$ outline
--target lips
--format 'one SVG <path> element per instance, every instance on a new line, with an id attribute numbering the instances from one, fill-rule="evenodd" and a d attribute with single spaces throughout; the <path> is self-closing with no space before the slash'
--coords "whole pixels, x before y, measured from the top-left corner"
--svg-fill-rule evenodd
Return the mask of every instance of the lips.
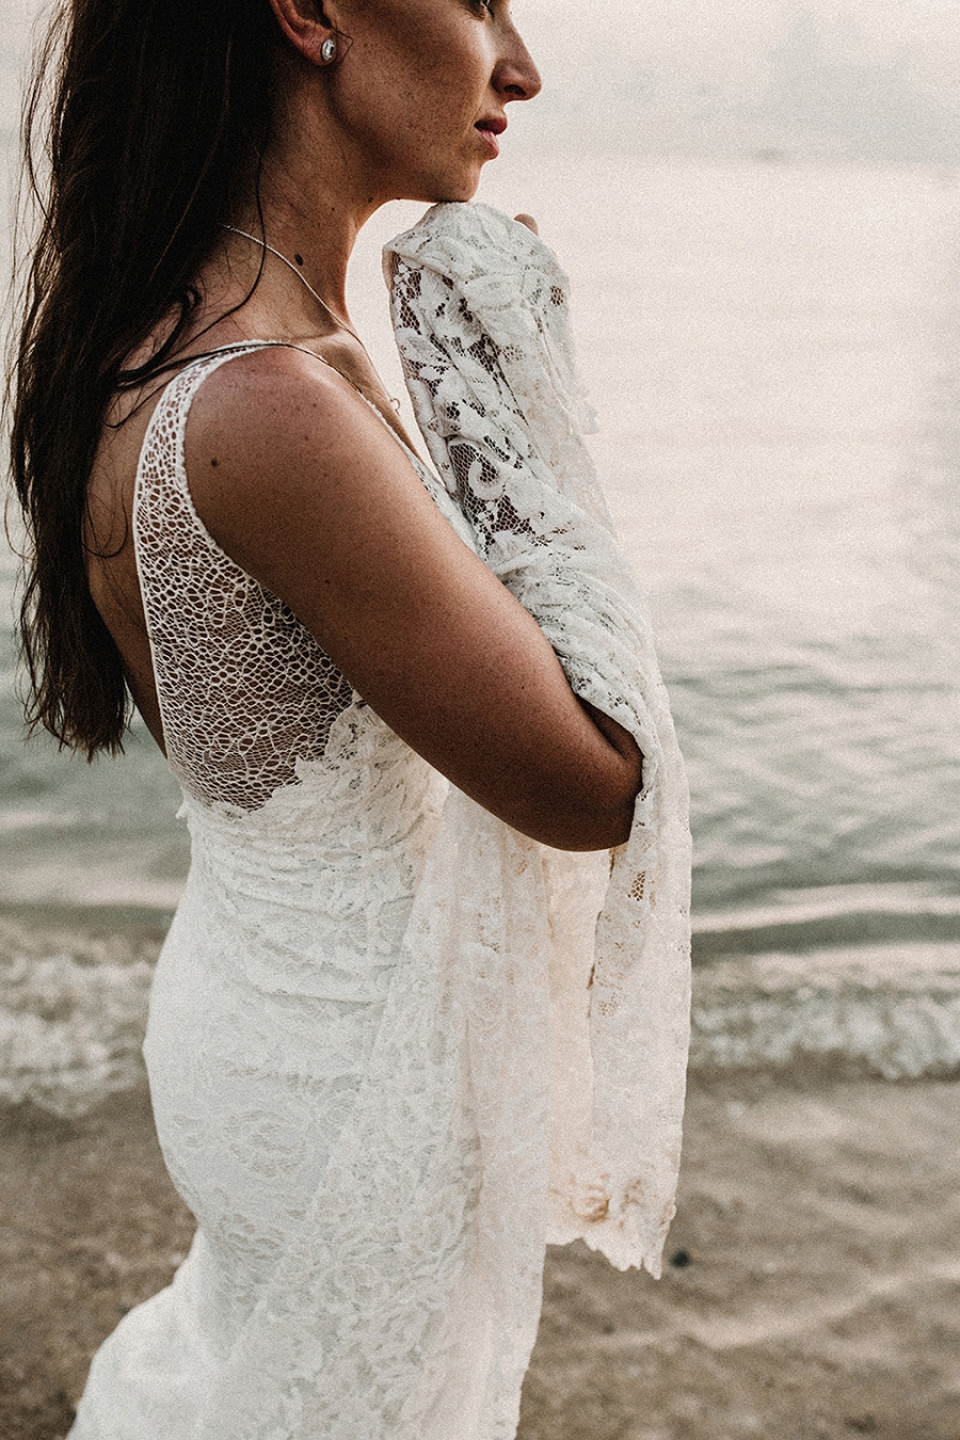
<path id="1" fill-rule="evenodd" d="M 507 129 L 507 120 L 503 117 L 490 117 L 476 122 L 475 128 L 490 147 L 494 155 L 499 154 L 499 143 L 497 137 Z"/>

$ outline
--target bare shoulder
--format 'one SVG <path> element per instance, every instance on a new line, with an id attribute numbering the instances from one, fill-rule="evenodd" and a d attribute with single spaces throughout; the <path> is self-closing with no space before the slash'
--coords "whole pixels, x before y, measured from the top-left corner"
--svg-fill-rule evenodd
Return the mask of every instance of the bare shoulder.
<path id="1" fill-rule="evenodd" d="M 277 348 L 247 354 L 219 367 L 199 389 L 186 432 L 187 479 L 199 514 L 216 541 L 246 572 L 287 603 L 358 692 L 399 737 L 481 804 L 532 837 L 571 848 L 598 848 L 625 839 L 640 774 L 640 754 L 621 755 L 592 722 L 575 697 L 552 650 L 536 623 L 447 522 L 396 437 L 342 376 L 308 354 Z"/>
<path id="2" fill-rule="evenodd" d="M 415 601 L 416 591 L 438 582 L 437 571 L 452 565 L 486 571 L 443 519 L 397 436 L 346 379 L 317 356 L 277 345 L 235 358 L 212 373 L 198 391 L 187 426 L 185 448 L 187 477 L 196 510 L 215 540 L 244 570 L 286 601 L 323 644 L 337 649 L 341 638 L 338 614 L 353 632 L 366 607 L 397 612 Z"/>
<path id="3" fill-rule="evenodd" d="M 269 426 L 272 420 L 286 425 L 292 410 L 311 411 L 356 397 L 352 388 L 336 370 L 318 354 L 304 347 L 279 343 L 270 343 L 232 355 L 207 378 L 198 392 L 191 410 L 190 428 L 201 434 L 223 421 L 244 428 Z"/>
<path id="4" fill-rule="evenodd" d="M 186 461 L 191 492 L 200 514 L 227 533 L 245 529 L 261 515 L 303 514 L 304 504 L 313 511 L 326 500 L 334 505 L 350 498 L 350 491 L 384 466 L 413 474 L 406 456 L 386 426 L 348 381 L 318 356 L 291 347 L 275 345 L 234 357 L 208 377 L 194 399 L 186 435 Z"/>

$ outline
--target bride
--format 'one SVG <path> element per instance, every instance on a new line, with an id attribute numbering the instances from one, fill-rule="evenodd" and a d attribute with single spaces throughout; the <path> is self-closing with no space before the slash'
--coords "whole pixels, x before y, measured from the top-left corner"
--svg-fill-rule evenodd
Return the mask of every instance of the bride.
<path id="1" fill-rule="evenodd" d="M 191 874 L 156 971 L 145 1051 L 158 1132 L 170 1174 L 199 1222 L 194 1246 L 171 1286 L 126 1317 L 95 1357 L 72 1440 L 499 1440 L 516 1432 L 520 1385 L 537 1328 L 544 1243 L 582 1236 L 621 1265 L 658 1267 L 678 1163 L 686 1033 L 689 852 L 683 774 L 642 610 L 580 439 L 587 415 L 569 357 L 566 278 L 530 229 L 468 202 L 506 127 L 508 104 L 536 96 L 541 80 L 502 0 L 73 0 L 45 51 L 31 118 L 53 77 L 49 164 L 14 377 L 13 469 L 32 544 L 22 616 L 33 720 L 88 756 L 120 749 L 131 697 L 181 785 L 192 842 Z M 436 471 L 418 458 L 346 313 L 344 276 L 357 232 L 379 205 L 398 198 L 444 203 L 387 250 L 393 319 L 414 404 Z"/>

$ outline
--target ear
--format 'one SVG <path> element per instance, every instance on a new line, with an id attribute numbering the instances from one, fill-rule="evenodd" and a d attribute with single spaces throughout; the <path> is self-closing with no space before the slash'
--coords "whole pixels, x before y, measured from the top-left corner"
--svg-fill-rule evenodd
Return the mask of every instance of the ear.
<path id="1" fill-rule="evenodd" d="M 336 40 L 338 35 L 335 25 L 328 18 L 325 5 L 316 3 L 312 0 L 268 0 L 284 36 L 306 61 L 321 68 L 328 64 L 321 52 L 324 42 L 331 39 Z"/>

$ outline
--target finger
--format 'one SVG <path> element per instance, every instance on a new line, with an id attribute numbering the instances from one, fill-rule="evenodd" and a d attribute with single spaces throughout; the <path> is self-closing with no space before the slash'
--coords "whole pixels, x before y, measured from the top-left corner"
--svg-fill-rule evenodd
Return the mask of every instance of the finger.
<path id="1" fill-rule="evenodd" d="M 516 221 L 524 225 L 535 235 L 539 235 L 539 229 L 536 221 L 531 215 L 524 213 L 520 213 L 514 217 Z"/>

